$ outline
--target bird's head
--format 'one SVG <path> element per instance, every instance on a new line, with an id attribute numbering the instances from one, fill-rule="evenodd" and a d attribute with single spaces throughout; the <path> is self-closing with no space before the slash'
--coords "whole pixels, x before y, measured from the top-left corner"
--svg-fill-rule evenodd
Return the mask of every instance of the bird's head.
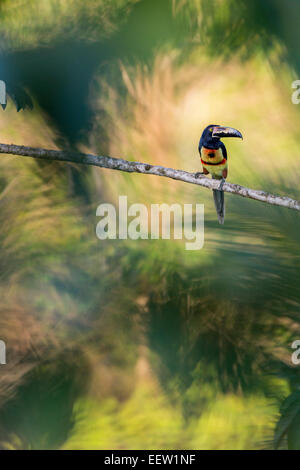
<path id="1" fill-rule="evenodd" d="M 230 137 L 240 138 L 244 139 L 241 133 L 237 130 L 231 127 L 224 127 L 219 125 L 211 124 L 205 128 L 202 134 L 202 137 L 204 144 L 214 144 L 218 143 L 221 138 Z"/>

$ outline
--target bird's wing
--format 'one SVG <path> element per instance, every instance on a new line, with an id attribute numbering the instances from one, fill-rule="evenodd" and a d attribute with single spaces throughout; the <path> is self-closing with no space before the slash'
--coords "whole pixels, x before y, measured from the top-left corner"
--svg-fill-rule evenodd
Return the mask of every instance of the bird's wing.
<path id="1" fill-rule="evenodd" d="M 223 142 L 220 142 L 220 148 L 225 159 L 227 160 L 227 151 L 225 146 Z"/>
<path id="2" fill-rule="evenodd" d="M 198 147 L 198 151 L 199 151 L 201 157 L 201 149 L 203 145 L 203 139 L 201 136 Z"/>

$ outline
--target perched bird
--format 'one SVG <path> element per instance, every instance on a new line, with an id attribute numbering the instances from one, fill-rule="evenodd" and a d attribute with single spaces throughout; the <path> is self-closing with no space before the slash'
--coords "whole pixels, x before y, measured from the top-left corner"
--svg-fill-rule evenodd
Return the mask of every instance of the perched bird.
<path id="1" fill-rule="evenodd" d="M 220 179 L 221 182 L 218 190 L 213 190 L 214 201 L 218 217 L 219 223 L 224 225 L 225 209 L 223 186 L 228 175 L 227 153 L 225 145 L 220 139 L 227 137 L 232 137 L 243 138 L 241 133 L 236 129 L 229 127 L 224 127 L 212 124 L 205 128 L 200 139 L 198 148 L 200 155 L 201 162 L 203 167 L 203 172 L 196 173 L 196 178 L 200 175 L 206 175 L 211 174 L 213 179 Z"/>

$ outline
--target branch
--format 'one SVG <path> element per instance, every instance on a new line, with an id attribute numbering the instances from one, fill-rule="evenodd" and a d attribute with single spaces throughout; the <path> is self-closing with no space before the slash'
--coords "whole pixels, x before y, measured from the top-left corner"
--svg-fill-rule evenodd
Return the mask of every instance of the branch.
<path id="1" fill-rule="evenodd" d="M 140 173 L 166 177 L 212 189 L 218 189 L 220 181 L 201 176 L 196 178 L 194 173 L 190 173 L 185 171 L 137 162 L 132 162 L 122 159 L 103 156 L 96 156 L 91 154 L 75 153 L 64 151 L 43 149 L 14 145 L 0 144 L 0 153 L 41 159 L 51 161 L 62 161 L 95 166 L 132 173 Z M 263 191 L 251 189 L 235 184 L 229 183 L 225 183 L 222 191 L 274 205 L 281 206 L 300 211 L 300 202 L 290 198 L 271 194 Z"/>

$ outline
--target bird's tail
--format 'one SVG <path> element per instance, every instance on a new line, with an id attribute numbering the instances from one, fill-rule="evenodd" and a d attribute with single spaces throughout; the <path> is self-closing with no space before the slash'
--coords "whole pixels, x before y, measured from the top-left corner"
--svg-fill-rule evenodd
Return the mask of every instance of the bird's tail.
<path id="1" fill-rule="evenodd" d="M 225 213 L 225 209 L 224 192 L 219 190 L 213 190 L 213 194 L 215 206 L 218 218 L 219 224 L 224 224 Z"/>

